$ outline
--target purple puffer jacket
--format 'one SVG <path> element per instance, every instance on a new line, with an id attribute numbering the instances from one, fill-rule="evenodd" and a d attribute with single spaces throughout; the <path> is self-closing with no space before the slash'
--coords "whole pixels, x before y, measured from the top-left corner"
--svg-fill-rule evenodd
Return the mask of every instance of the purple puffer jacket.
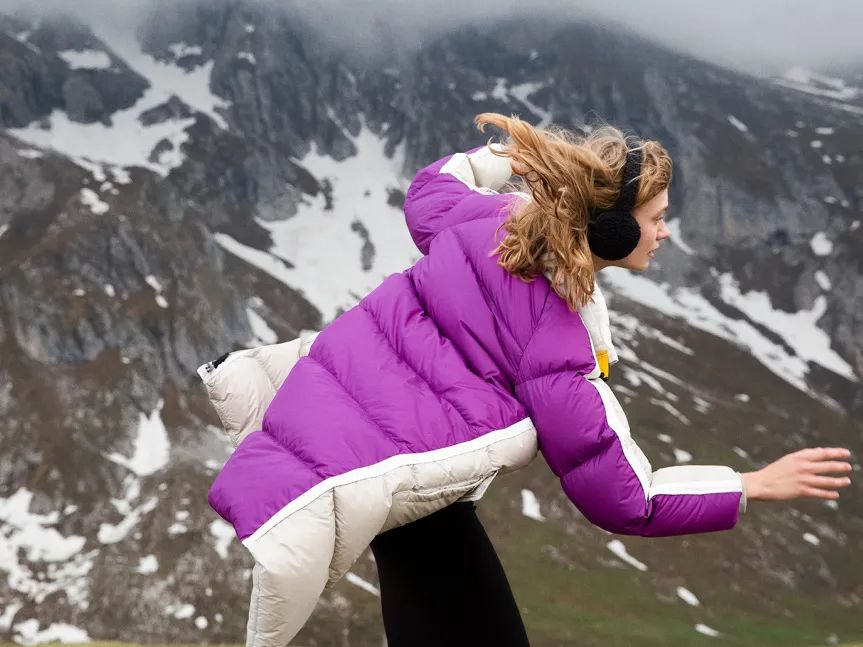
<path id="1" fill-rule="evenodd" d="M 506 273 L 491 254 L 505 231 L 497 230 L 520 195 L 494 191 L 509 174 L 508 162 L 483 149 L 447 157 L 419 171 L 409 189 L 404 209 L 412 237 L 424 256 L 410 269 L 391 276 L 353 308 L 327 326 L 285 378 L 263 418 L 263 428 L 246 436 L 216 479 L 208 497 L 213 508 L 233 526 L 256 560 L 249 628 L 250 644 L 285 644 L 303 625 L 324 585 L 341 577 L 378 532 L 416 519 L 458 499 L 479 497 L 494 475 L 526 465 L 539 448 L 569 498 L 590 521 L 611 532 L 649 536 L 718 531 L 735 526 L 743 493 L 740 474 L 724 466 L 680 466 L 654 471 L 632 438 L 624 413 L 601 375 L 596 355 L 608 322 L 601 295 L 580 312 L 572 312 L 542 276 L 528 283 Z"/>

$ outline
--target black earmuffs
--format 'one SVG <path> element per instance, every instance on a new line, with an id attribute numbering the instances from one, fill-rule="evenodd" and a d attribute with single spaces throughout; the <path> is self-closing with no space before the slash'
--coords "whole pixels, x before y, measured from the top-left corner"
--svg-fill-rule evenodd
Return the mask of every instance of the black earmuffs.
<path id="1" fill-rule="evenodd" d="M 588 241 L 591 251 L 600 258 L 611 261 L 618 260 L 626 257 L 637 247 L 641 233 L 640 227 L 632 212 L 638 191 L 642 160 L 641 149 L 628 150 L 623 173 L 623 180 L 619 195 L 612 209 L 608 211 L 594 212 L 588 225 Z"/>

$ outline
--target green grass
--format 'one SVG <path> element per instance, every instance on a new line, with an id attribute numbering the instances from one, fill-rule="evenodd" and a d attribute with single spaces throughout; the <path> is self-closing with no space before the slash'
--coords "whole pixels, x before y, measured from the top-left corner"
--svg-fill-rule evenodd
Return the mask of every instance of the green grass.
<path id="1" fill-rule="evenodd" d="M 764 608 L 750 609 L 733 591 L 707 605 L 692 607 L 677 600 L 670 602 L 660 599 L 649 575 L 631 568 L 611 568 L 598 564 L 584 565 L 583 561 L 573 558 L 571 568 L 556 562 L 549 554 L 538 549 L 544 545 L 558 547 L 577 544 L 581 541 L 550 524 L 512 517 L 507 527 L 505 539 L 496 544 L 513 587 L 533 644 L 552 647 L 576 644 L 582 646 L 623 647 L 636 644 L 640 647 L 742 645 L 764 647 L 810 647 L 827 644 L 827 637 L 834 634 L 847 641 L 842 647 L 863 647 L 863 629 L 856 615 L 825 600 L 821 605 L 809 597 L 777 592 L 777 608 L 789 610 L 790 615 L 765 613 Z M 720 639 L 698 633 L 694 628 L 700 622 L 722 632 Z"/>

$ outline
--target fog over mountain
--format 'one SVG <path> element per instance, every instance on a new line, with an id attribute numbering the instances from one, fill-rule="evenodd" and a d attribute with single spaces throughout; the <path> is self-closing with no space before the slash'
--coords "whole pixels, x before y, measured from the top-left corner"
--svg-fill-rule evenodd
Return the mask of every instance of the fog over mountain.
<path id="1" fill-rule="evenodd" d="M 859 37 L 863 14 L 863 4 L 837 0 L 816 3 L 797 0 L 730 0 L 720 3 L 694 3 L 683 0 L 657 0 L 648 4 L 634 0 L 607 2 L 600 0 L 484 0 L 468 3 L 452 0 L 430 3 L 406 2 L 399 0 L 323 0 L 283 10 L 298 13 L 344 48 L 375 55 L 416 50 L 447 32 L 466 25 L 479 25 L 510 18 L 564 20 L 583 19 L 624 28 L 688 55 L 757 74 L 776 74 L 797 65 L 823 70 L 863 68 L 863 38 Z M 135 0 L 119 3 L 108 0 L 96 0 L 74 5 L 62 0 L 41 0 L 35 10 L 44 13 L 70 12 L 90 22 L 136 22 L 147 13 L 154 0 Z M 33 11 L 33 3 L 20 0 L 2 0 L 0 10 L 6 12 L 23 7 Z M 282 3 L 258 1 L 247 4 L 270 5 L 279 9 Z"/>

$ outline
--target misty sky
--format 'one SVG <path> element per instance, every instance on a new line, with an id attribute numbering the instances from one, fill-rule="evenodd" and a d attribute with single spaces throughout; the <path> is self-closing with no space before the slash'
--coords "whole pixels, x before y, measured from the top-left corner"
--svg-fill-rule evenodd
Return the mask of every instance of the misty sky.
<path id="1" fill-rule="evenodd" d="M 281 3 L 298 7 L 327 33 L 346 46 L 375 47 L 384 35 L 395 39 L 401 50 L 436 37 L 456 26 L 524 14 L 543 14 L 558 19 L 591 17 L 604 22 L 617 23 L 672 47 L 718 63 L 757 73 L 778 73 L 794 65 L 827 68 L 841 66 L 863 71 L 863 3 L 852 0 L 824 0 L 820 2 L 793 0 L 724 0 L 720 2 L 703 2 L 687 0 L 658 0 L 648 3 L 631 0 L 474 0 L 439 0 L 432 2 L 397 0 L 311 0 L 307 2 Z M 19 0 L 0 0 L 0 12 L 24 4 L 49 11 L 70 10 L 90 20 L 118 19 L 119 15 L 132 16 L 147 0 L 82 0 L 72 9 L 66 0 L 42 0 L 23 2 Z"/>

